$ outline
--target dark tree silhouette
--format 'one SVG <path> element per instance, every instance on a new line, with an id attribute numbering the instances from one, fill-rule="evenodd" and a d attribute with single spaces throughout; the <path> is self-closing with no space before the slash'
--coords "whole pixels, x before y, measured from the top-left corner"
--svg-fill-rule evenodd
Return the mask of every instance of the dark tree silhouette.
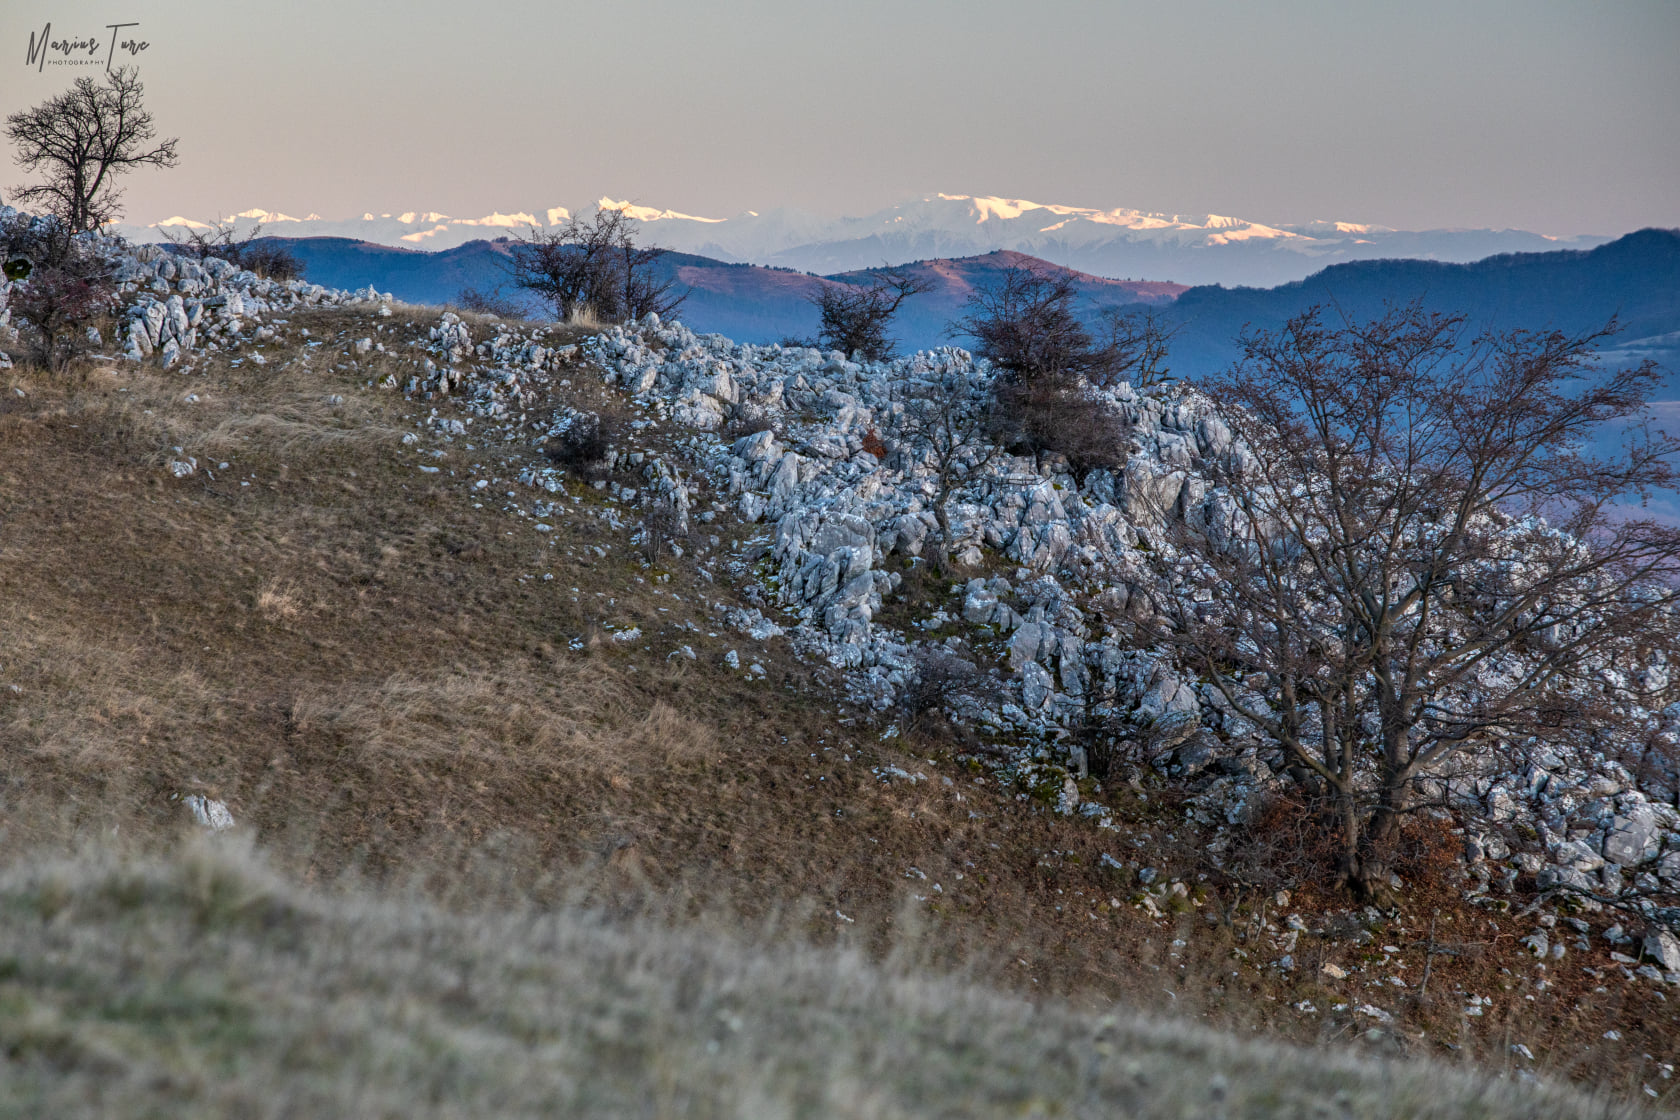
<path id="1" fill-rule="evenodd" d="M 33 108 L 8 115 L 6 134 L 17 147 L 16 161 L 26 172 L 43 172 L 45 182 L 12 189 L 14 202 L 36 205 L 59 220 L 67 236 L 93 229 L 119 216 L 120 192 L 114 182 L 119 175 L 143 166 L 172 167 L 177 163 L 175 138 L 156 142 L 152 116 L 143 106 L 143 85 L 132 67 L 112 70 L 101 84 L 90 77 L 78 78 L 69 90 Z"/>
<path id="2" fill-rule="evenodd" d="M 1071 274 L 1015 267 L 1004 271 L 1000 283 L 972 294 L 967 305 L 967 314 L 954 325 L 954 331 L 974 339 L 976 355 L 987 359 L 1000 371 L 993 386 L 997 406 L 991 413 L 993 438 L 1014 451 L 1038 455 L 1048 451 L 1066 456 L 1076 473 L 1122 466 L 1129 453 L 1130 434 L 1122 416 L 1090 390 L 1122 380 L 1127 364 L 1142 355 L 1124 320 L 1112 320 L 1109 338 L 1100 344 L 1081 320 L 1075 307 L 1078 291 Z"/>

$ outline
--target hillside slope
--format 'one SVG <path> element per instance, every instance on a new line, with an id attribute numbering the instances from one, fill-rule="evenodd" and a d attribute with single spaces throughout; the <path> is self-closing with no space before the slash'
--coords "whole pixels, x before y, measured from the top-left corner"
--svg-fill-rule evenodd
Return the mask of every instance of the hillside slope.
<path id="1" fill-rule="evenodd" d="M 286 878 L 410 891 L 463 914 L 574 903 L 771 932 L 780 943 L 852 944 L 876 959 L 898 954 L 930 972 L 960 971 L 1009 998 L 1065 1000 L 1086 1011 L 1161 1006 L 1236 1032 L 1554 1076 L 1637 1097 L 1670 1092 L 1676 1017 L 1666 980 L 1621 967 L 1601 914 L 1557 966 L 1524 947 L 1529 887 L 1471 906 L 1453 876 L 1419 882 L 1395 911 L 1360 910 L 1312 881 L 1254 887 L 1208 858 L 1215 829 L 1164 766 L 1104 785 L 1055 767 L 999 769 L 999 755 L 1035 744 L 1029 729 L 957 726 L 938 714 L 905 735 L 801 624 L 822 613 L 781 599 L 779 565 L 807 542 L 796 516 L 785 534 L 757 520 L 770 498 L 800 506 L 800 485 L 867 472 L 826 410 L 852 408 L 838 388 L 915 366 L 861 368 L 807 351 L 741 348 L 654 323 L 589 337 L 548 325 L 456 316 L 152 259 L 128 265 L 134 309 L 120 329 L 136 357 L 98 356 L 66 379 L 19 367 L 0 376 L 0 795 L 8 860 L 21 867 L 90 843 L 169 853 L 198 816 L 249 837 Z M 67 871 L 60 887 L 19 888 L 27 981 L 0 994 L 41 1030 L 1 1047 L 0 1084 L 55 1092 L 107 1071 L 148 1070 L 152 1057 L 127 1058 L 134 1018 L 202 1036 L 252 1026 L 238 990 L 169 1005 L 179 988 L 112 1003 L 61 970 L 84 935 L 89 969 L 149 959 L 179 979 L 177 921 L 122 884 L 67 909 L 82 873 Z M 953 637 L 975 594 L 900 553 L 875 618 L 881 643 Z M 718 398 L 686 393 L 683 378 L 704 374 L 711 392 L 767 390 L 774 366 L 789 409 L 758 433 L 701 431 L 677 414 Z M 600 469 L 561 468 L 544 451 L 584 409 L 616 418 L 619 442 Z M 212 870 L 190 873 L 213 925 L 261 891 Z M 652 497 L 682 494 L 691 520 L 676 549 L 651 547 Z M 513 1021 L 486 1022 L 469 976 L 448 988 L 462 1045 Z M 1046 582 L 995 552 L 980 567 L 1027 616 L 1026 592 Z M 101 925 L 105 899 L 171 931 L 148 941 Z M 782 439 L 794 470 L 733 472 L 737 446 L 764 451 Z M 303 1029 L 290 1061 L 330 1067 L 338 1048 Z M 1007 709 L 1021 692 L 1012 657 L 999 656 L 992 704 Z M 646 372 L 661 394 L 634 396 L 624 386 Z M 618 1029 L 585 1006 L 580 1030 Z M 1425 852 L 1456 869 L 1452 839 Z M 1000 636 L 975 630 L 976 648 L 992 657 Z"/>

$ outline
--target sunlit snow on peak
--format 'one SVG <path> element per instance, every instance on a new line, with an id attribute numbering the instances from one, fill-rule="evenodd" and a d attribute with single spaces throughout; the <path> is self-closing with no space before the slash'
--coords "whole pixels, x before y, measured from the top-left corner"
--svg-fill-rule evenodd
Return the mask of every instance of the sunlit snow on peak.
<path id="1" fill-rule="evenodd" d="M 630 200 L 616 201 L 604 196 L 597 203 L 599 210 L 615 210 L 623 213 L 627 216 L 644 222 L 667 220 L 691 221 L 712 224 L 722 224 L 727 219 L 708 218 L 686 214 L 667 209 L 663 210 L 633 204 Z"/>

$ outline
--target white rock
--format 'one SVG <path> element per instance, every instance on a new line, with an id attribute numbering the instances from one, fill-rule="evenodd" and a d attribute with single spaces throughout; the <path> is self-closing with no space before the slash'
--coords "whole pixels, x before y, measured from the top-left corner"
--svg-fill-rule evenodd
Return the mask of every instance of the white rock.
<path id="1" fill-rule="evenodd" d="M 196 823 L 202 827 L 215 831 L 220 831 L 233 827 L 235 822 L 226 805 L 218 800 L 211 800 L 201 795 L 194 794 L 186 797 L 182 800 L 192 814 Z"/>

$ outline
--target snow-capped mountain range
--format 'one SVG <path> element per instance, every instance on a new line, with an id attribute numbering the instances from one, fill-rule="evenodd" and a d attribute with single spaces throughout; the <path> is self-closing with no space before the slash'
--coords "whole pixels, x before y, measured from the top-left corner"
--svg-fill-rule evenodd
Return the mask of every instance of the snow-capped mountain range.
<path id="1" fill-rule="evenodd" d="M 1399 257 L 1464 262 L 1498 253 L 1593 247 L 1609 239 L 1597 236 L 1558 238 L 1519 230 L 1459 229 L 1408 231 L 1361 223 L 1322 220 L 1299 225 L 1269 224 L 1219 214 L 1179 214 L 1047 204 L 988 196 L 933 194 L 862 217 L 825 218 L 797 210 L 746 211 L 729 218 L 704 217 L 603 197 L 587 209 L 621 209 L 645 225 L 644 241 L 729 262 L 777 266 L 824 274 L 917 260 L 973 256 L 1000 250 L 1018 251 L 1100 276 L 1174 281 L 1187 284 L 1272 285 L 1302 278 L 1330 264 L 1358 259 Z M 232 219 L 241 229 L 262 222 L 265 233 L 290 237 L 342 237 L 397 247 L 434 250 L 560 224 L 574 213 L 564 206 L 462 218 L 435 211 L 365 214 L 353 219 L 327 219 L 313 213 L 301 218 L 257 208 L 241 212 Z M 134 240 L 156 240 L 172 232 L 210 225 L 213 219 L 176 216 L 150 225 L 119 227 Z"/>

